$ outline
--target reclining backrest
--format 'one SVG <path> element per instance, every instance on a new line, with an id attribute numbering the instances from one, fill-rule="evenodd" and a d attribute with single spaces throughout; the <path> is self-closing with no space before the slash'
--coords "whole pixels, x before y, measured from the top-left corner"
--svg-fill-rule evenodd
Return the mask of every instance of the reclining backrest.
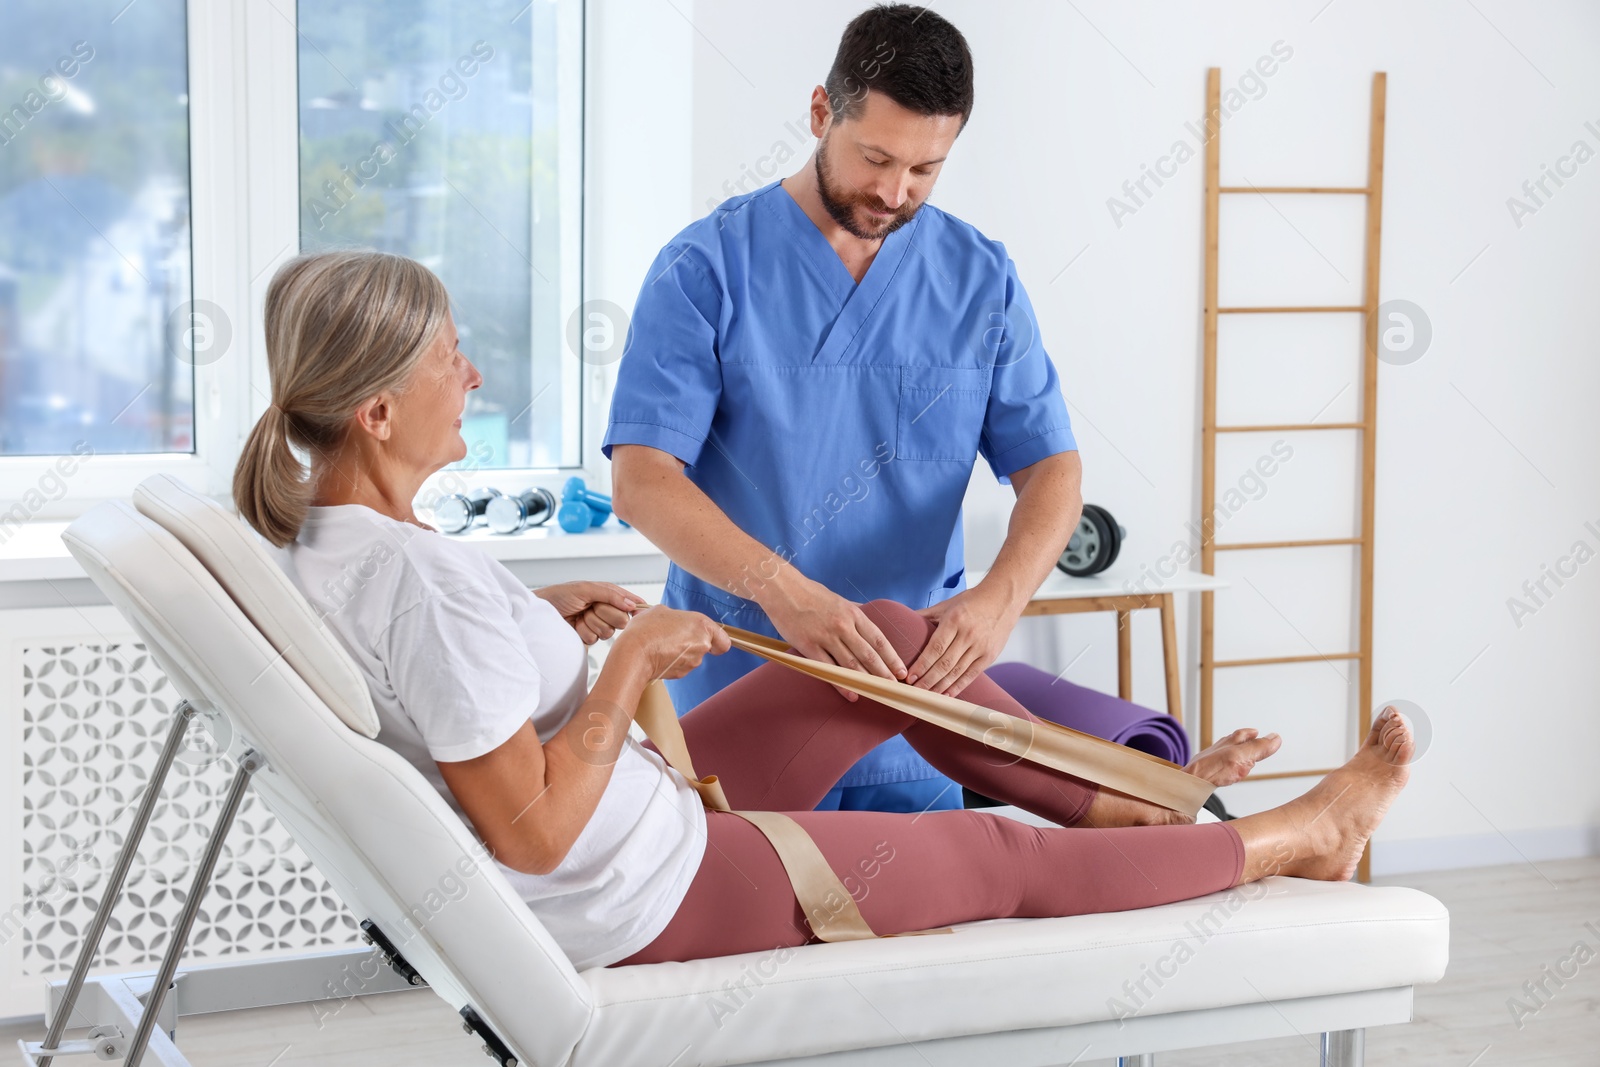
<path id="1" fill-rule="evenodd" d="M 136 509 L 175 536 L 217 580 L 256 627 L 346 725 L 369 738 L 379 735 L 379 723 L 364 678 L 281 568 L 267 556 L 265 546 L 244 523 L 215 502 L 167 474 L 149 476 L 136 487 L 132 500 Z"/>
<path id="2" fill-rule="evenodd" d="M 533 1066 L 554 1067 L 566 1061 L 593 1014 L 592 998 L 565 955 L 484 854 L 475 837 L 421 774 L 398 754 L 350 728 L 319 694 L 325 690 L 346 703 L 342 711 L 360 721 L 362 699 L 329 672 L 315 689 L 292 664 L 347 662 L 350 678 L 357 669 L 290 584 L 279 585 L 261 566 L 277 569 L 252 531 L 205 497 L 146 482 L 145 503 L 166 502 L 162 518 L 204 550 L 232 584 L 228 589 L 175 535 L 121 500 L 101 503 L 70 524 L 62 537 L 72 554 L 145 642 L 178 691 L 196 705 L 226 714 L 237 738 L 232 756 L 251 746 L 268 761 L 251 783 L 354 913 L 378 924 L 441 997 L 458 1009 L 468 1003 Z M 281 629 L 271 642 L 252 620 L 271 617 Z M 198 508 L 214 509 L 226 523 L 196 517 Z M 320 658 L 305 653 L 320 642 Z"/>

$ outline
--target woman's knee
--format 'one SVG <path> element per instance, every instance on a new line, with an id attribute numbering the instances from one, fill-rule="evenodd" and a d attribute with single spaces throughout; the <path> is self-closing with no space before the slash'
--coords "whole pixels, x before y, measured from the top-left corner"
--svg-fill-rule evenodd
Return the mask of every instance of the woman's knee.
<path id="1" fill-rule="evenodd" d="M 902 659 L 909 666 L 911 657 L 918 655 L 926 644 L 936 625 L 904 604 L 888 599 L 878 599 L 863 605 L 863 611 L 888 639 Z"/>

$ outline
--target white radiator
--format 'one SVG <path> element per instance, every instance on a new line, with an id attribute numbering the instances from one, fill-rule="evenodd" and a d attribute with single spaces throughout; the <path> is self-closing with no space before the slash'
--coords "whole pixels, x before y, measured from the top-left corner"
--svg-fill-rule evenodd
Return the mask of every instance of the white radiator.
<path id="1" fill-rule="evenodd" d="M 39 1014 L 45 1006 L 45 982 L 68 975 L 142 790 L 181 698 L 113 608 L 88 607 L 0 611 L 0 639 L 4 642 L 0 790 L 5 818 L 0 835 L 0 1018 Z M 185 960 L 268 958 L 359 944 L 357 921 L 256 797 L 248 795 L 231 831 L 185 950 Z M 201 722 L 174 766 L 105 937 L 94 974 L 156 968 L 233 770 Z"/>

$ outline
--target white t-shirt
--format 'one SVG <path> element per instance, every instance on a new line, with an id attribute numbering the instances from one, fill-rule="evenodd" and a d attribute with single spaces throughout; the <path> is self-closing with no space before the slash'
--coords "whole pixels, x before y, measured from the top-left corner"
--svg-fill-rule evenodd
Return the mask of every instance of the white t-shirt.
<path id="1" fill-rule="evenodd" d="M 270 552 L 358 664 L 368 683 L 381 728 L 377 739 L 412 762 L 471 827 L 436 765 L 479 757 L 507 741 L 530 717 L 541 742 L 547 742 L 581 706 L 587 693 L 587 654 L 581 639 L 553 606 L 534 595 L 504 567 L 481 551 L 359 504 L 312 508 L 295 542 Z M 701 799 L 663 759 L 628 737 L 596 810 L 559 866 L 548 875 L 531 875 L 496 864 L 579 969 L 613 963 L 644 947 L 667 925 L 687 892 L 705 849 L 705 818 Z"/>

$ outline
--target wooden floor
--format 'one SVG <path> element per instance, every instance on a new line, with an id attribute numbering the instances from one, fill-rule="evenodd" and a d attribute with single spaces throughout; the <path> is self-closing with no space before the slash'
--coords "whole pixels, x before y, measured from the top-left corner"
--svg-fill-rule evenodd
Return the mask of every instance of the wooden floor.
<path id="1" fill-rule="evenodd" d="M 1380 884 L 1409 885 L 1441 899 L 1451 912 L 1451 959 L 1443 982 L 1417 990 L 1413 1023 L 1367 1031 L 1368 1067 L 1595 1067 L 1600 1064 L 1600 955 L 1587 964 L 1534 1015 L 1522 1015 L 1520 1030 L 1506 1004 L 1513 996 L 1536 1008 L 1521 989 L 1525 982 L 1541 980 L 1541 969 L 1569 956 L 1580 939 L 1600 954 L 1600 937 L 1583 928 L 1586 921 L 1600 928 L 1600 858 L 1403 876 L 1376 880 Z M 1318 1064 L 1317 1034 L 1305 1040 L 1272 1041 L 1158 1055 L 1159 1067 L 1275 1067 Z M 1096 1067 L 1115 1061 L 1094 1061 Z"/>
<path id="2" fill-rule="evenodd" d="M 1580 939 L 1600 952 L 1600 938 L 1583 927 L 1587 921 L 1600 929 L 1600 858 L 1408 876 L 1383 881 L 1417 887 L 1441 899 L 1451 911 L 1451 963 L 1442 983 L 1418 990 L 1414 1023 L 1369 1031 L 1367 1063 L 1376 1067 L 1494 1067 L 1498 1065 L 1584 1067 L 1600 1064 L 1600 956 L 1593 959 L 1518 1028 L 1506 1004 L 1514 996 L 1537 1008 L 1522 991 L 1523 983 L 1539 979 L 1543 968 L 1569 956 Z M 320 1020 L 309 1004 L 185 1018 L 178 1029 L 179 1044 L 197 1067 L 326 1067 L 373 1064 L 388 1067 L 480 1067 L 491 1062 L 461 1030 L 456 1015 L 424 989 L 352 998 L 336 1016 Z M 1160 1067 L 1271 1067 L 1318 1063 L 1314 1034 L 1306 1038 L 1159 1055 Z M 40 1039 L 43 1025 L 0 1027 L 4 1047 L 14 1048 L 17 1038 Z M 1097 1067 L 1109 1061 L 1085 1061 L 1075 1067 Z"/>

